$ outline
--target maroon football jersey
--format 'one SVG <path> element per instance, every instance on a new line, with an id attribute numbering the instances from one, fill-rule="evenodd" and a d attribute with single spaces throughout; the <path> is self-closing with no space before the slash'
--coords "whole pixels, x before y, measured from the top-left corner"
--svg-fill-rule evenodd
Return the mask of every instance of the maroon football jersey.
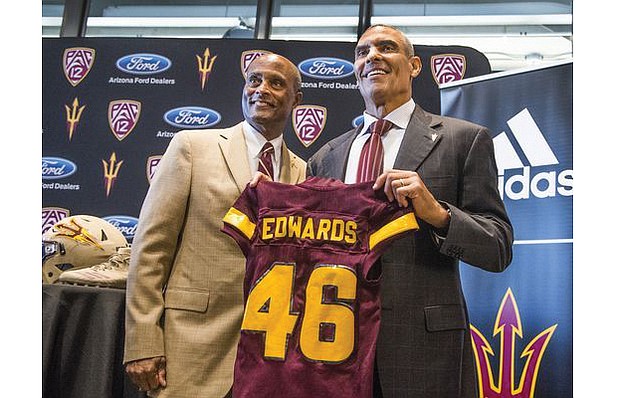
<path id="1" fill-rule="evenodd" d="M 224 218 L 222 230 L 237 241 L 247 260 L 244 284 L 245 309 L 234 372 L 233 398 L 282 397 L 308 398 L 325 397 L 372 397 L 375 346 L 380 320 L 379 272 L 372 267 L 390 242 L 405 233 L 418 228 L 411 206 L 401 209 L 396 201 L 389 203 L 382 191 L 373 191 L 372 182 L 348 185 L 336 180 L 312 177 L 297 186 L 263 181 L 255 188 L 247 187 Z"/>

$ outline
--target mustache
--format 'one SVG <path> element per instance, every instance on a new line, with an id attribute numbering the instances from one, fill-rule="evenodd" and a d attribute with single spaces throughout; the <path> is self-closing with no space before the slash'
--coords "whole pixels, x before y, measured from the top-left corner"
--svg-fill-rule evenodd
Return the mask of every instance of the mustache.
<path id="1" fill-rule="evenodd" d="M 262 102 L 267 104 L 271 106 L 274 106 L 275 104 L 272 97 L 263 93 L 255 93 L 248 97 L 248 101 L 251 105 L 257 102 Z"/>

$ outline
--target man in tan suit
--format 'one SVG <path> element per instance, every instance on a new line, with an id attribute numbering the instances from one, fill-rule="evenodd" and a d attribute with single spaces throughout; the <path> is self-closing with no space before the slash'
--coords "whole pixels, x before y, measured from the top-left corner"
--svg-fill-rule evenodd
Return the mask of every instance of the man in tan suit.
<path id="1" fill-rule="evenodd" d="M 234 241 L 220 231 L 222 218 L 249 182 L 256 184 L 261 178 L 258 168 L 263 146 L 268 140 L 272 145 L 273 179 L 285 183 L 299 183 L 305 179 L 306 163 L 286 148 L 282 135 L 293 108 L 301 102 L 301 77 L 296 67 L 287 58 L 274 54 L 266 54 L 255 60 L 248 68 L 242 98 L 242 105 L 245 121 L 229 128 L 198 131 L 180 131 L 175 135 L 161 161 L 143 205 L 132 249 L 127 286 L 125 357 L 126 371 L 136 385 L 151 396 L 180 398 L 185 397 L 223 397 L 230 393 L 235 357 L 243 311 L 243 283 L 245 259 Z"/>

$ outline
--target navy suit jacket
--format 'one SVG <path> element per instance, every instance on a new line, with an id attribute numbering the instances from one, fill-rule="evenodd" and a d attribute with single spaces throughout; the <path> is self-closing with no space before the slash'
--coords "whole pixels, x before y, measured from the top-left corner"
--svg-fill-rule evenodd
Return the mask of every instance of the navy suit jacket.
<path id="1" fill-rule="evenodd" d="M 451 209 L 451 219 L 445 240 L 439 242 L 434 239 L 432 227 L 418 219 L 421 228 L 413 234 L 397 240 L 381 258 L 381 298 L 382 302 L 381 327 L 377 345 L 377 365 L 382 394 L 376 391 L 375 397 L 417 397 L 477 398 L 477 385 L 467 309 L 459 275 L 459 260 L 491 272 L 501 272 L 510 264 L 512 257 L 513 230 L 497 187 L 497 171 L 492 140 L 486 128 L 467 121 L 430 114 L 416 105 L 397 155 L 393 168 L 417 172 L 436 199 Z M 350 147 L 361 126 L 328 142 L 308 161 L 308 174 L 343 180 Z"/>

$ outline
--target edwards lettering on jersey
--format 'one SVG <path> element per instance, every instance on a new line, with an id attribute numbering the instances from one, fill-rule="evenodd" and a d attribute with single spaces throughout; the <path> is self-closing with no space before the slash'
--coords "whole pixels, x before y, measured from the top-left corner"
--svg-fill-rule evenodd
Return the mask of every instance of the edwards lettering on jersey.
<path id="1" fill-rule="evenodd" d="M 325 213 L 321 215 L 303 214 L 284 215 L 277 211 L 271 211 L 261 216 L 259 223 L 259 239 L 262 243 L 271 245 L 288 244 L 333 245 L 332 249 L 341 249 L 351 252 L 361 252 L 372 248 L 377 244 L 393 236 L 410 229 L 413 224 L 417 229 L 417 224 L 413 213 L 408 213 L 388 223 L 377 231 L 370 234 L 364 239 L 364 235 L 360 236 L 358 232 L 368 230 L 367 220 L 360 217 L 355 218 L 347 217 L 325 217 Z M 251 221 L 249 216 L 232 207 L 222 221 L 235 227 L 243 233 L 247 239 L 251 239 L 256 231 L 256 225 Z"/>
<path id="2" fill-rule="evenodd" d="M 298 216 L 278 216 L 276 217 L 263 217 L 261 233 L 261 239 L 267 243 L 282 238 L 339 242 L 343 242 L 351 246 L 358 242 L 357 237 L 357 222 L 350 220 L 306 217 Z"/>
<path id="3" fill-rule="evenodd" d="M 281 211 L 271 211 L 261 216 L 258 222 L 258 244 L 281 245 L 279 244 L 315 245 L 333 244 L 332 249 L 360 252 L 365 249 L 358 235 L 358 226 L 368 224 L 365 220 L 348 217 L 333 218 L 320 215 L 305 214 L 301 215 L 293 214 L 286 215 Z M 224 222 L 234 226 L 245 234 L 248 239 L 252 239 L 257 227 L 251 222 L 249 217 L 239 210 L 232 207 L 224 218 Z"/>

